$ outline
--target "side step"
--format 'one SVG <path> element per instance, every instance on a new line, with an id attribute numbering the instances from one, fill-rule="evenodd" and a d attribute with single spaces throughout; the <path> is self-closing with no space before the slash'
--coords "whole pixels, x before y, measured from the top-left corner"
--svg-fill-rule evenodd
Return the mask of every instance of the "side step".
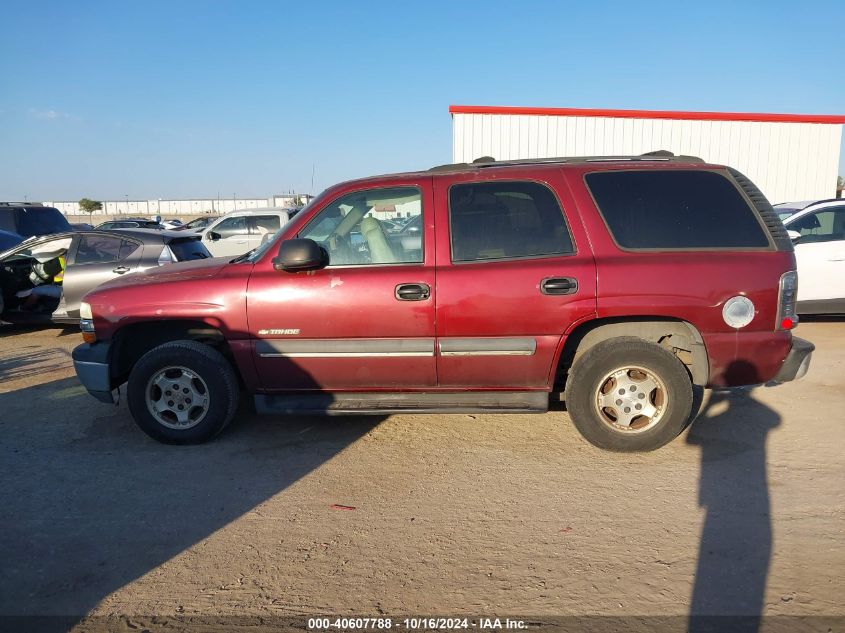
<path id="1" fill-rule="evenodd" d="M 328 393 L 269 395 L 260 394 L 254 396 L 257 412 L 263 414 L 316 414 L 325 415 L 405 413 L 512 413 L 547 412 L 549 404 L 549 393 L 541 391 L 490 392 L 470 392 L 448 393 L 438 392 L 366 393 Z"/>

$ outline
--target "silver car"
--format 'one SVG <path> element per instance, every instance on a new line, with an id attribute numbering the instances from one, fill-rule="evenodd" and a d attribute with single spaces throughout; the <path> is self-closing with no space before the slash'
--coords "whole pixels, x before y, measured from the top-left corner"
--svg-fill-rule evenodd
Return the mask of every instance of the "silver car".
<path id="1" fill-rule="evenodd" d="M 62 233 L 30 238 L 0 254 L 0 320 L 15 323 L 76 323 L 79 319 L 79 304 L 84 295 L 106 281 L 123 275 L 177 262 L 211 257 L 198 235 L 151 229 L 129 229 L 116 231 L 103 231 L 91 230 Z"/>

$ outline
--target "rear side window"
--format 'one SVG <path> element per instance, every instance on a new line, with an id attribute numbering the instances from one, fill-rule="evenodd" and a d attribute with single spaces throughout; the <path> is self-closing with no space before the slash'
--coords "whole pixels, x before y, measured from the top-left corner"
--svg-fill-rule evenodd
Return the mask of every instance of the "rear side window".
<path id="1" fill-rule="evenodd" d="M 619 171 L 590 173 L 586 177 L 586 183 L 613 237 L 620 247 L 630 249 L 674 249 L 765 248 L 769 246 L 769 241 L 753 210 L 732 182 L 715 171 Z"/>
<path id="2" fill-rule="evenodd" d="M 128 257 L 133 253 L 140 247 L 140 243 L 130 240 L 124 240 L 121 245 L 118 257 L 118 259 L 122 260 Z"/>
<path id="3" fill-rule="evenodd" d="M 96 234 L 86 234 L 81 237 L 79 243 L 75 259 L 75 264 L 107 263 L 117 261 L 120 259 L 121 248 L 124 241 L 119 237 L 115 237 Z"/>
<path id="4" fill-rule="evenodd" d="M 534 182 L 510 181 L 498 182 L 454 184 L 449 191 L 452 261 L 460 262 L 530 258 L 569 254 L 574 252 L 573 244 L 560 206 L 555 196 L 547 186 Z"/>

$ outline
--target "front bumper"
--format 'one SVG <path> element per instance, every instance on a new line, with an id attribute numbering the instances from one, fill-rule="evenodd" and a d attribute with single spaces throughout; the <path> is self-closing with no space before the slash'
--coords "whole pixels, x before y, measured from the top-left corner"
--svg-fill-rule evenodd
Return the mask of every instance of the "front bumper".
<path id="1" fill-rule="evenodd" d="M 80 344 L 73 350 L 72 355 L 75 370 L 80 381 L 92 396 L 103 402 L 113 404 L 115 400 L 112 391 L 109 357 L 109 343 Z"/>
<path id="2" fill-rule="evenodd" d="M 807 372 L 809 368 L 812 353 L 815 348 L 813 343 L 797 337 L 793 337 L 792 342 L 792 346 L 780 370 L 771 382 L 777 384 L 802 378 Z"/>

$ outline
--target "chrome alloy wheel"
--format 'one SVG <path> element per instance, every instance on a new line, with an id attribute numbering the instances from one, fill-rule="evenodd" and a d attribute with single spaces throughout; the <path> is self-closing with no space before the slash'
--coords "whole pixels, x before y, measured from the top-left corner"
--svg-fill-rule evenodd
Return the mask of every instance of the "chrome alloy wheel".
<path id="1" fill-rule="evenodd" d="M 208 387 L 203 379 L 190 369 L 180 366 L 171 366 L 158 371 L 149 379 L 146 389 L 146 402 L 149 413 L 161 424 L 169 428 L 181 430 L 189 429 L 200 423 L 208 412 L 210 403 Z"/>
<path id="2" fill-rule="evenodd" d="M 641 367 L 623 367 L 610 372 L 600 381 L 594 399 L 596 410 L 601 420 L 617 431 L 629 433 L 638 433 L 650 429 L 659 423 L 665 413 L 668 403 L 668 394 L 665 384 L 657 375 Z"/>

